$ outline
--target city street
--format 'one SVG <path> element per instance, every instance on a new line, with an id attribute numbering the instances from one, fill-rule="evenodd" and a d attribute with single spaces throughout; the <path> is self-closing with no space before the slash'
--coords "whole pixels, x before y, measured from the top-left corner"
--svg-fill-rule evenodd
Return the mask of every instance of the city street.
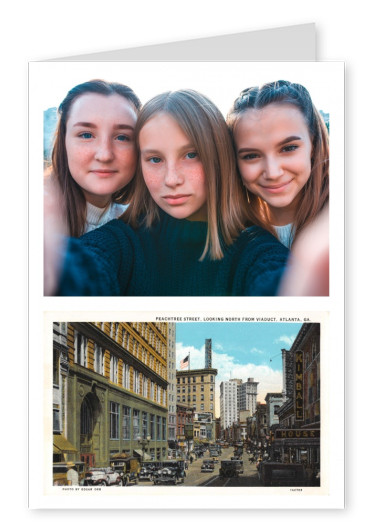
<path id="1" fill-rule="evenodd" d="M 205 452 L 204 456 L 192 462 L 186 471 L 186 477 L 183 484 L 179 482 L 177 486 L 191 486 L 224 487 L 260 487 L 261 485 L 258 477 L 255 463 L 251 464 L 249 460 L 249 455 L 244 451 L 243 458 L 244 472 L 237 477 L 229 478 L 220 478 L 219 475 L 220 464 L 221 460 L 231 459 L 234 454 L 232 447 L 222 449 L 222 454 L 218 457 L 218 461 L 215 465 L 214 471 L 210 472 L 201 472 L 201 466 L 204 460 L 209 459 L 209 451 Z M 154 486 L 151 481 L 140 481 L 139 486 Z"/>

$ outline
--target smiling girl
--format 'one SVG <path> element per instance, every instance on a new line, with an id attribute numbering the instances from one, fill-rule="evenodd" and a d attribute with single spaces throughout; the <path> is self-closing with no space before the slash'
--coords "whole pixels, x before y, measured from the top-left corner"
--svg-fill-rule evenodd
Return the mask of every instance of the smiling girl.
<path id="1" fill-rule="evenodd" d="M 130 196 L 130 183 L 136 170 L 137 156 L 134 141 L 134 130 L 140 105 L 140 101 L 133 91 L 125 85 L 98 80 L 92 80 L 76 86 L 71 89 L 59 107 L 59 120 L 52 155 L 52 177 L 60 189 L 63 203 L 64 216 L 67 224 L 69 236 L 79 236 L 121 215 L 126 207 L 124 203 L 128 201 Z"/>
<path id="2" fill-rule="evenodd" d="M 329 154 L 327 129 L 321 116 L 314 106 L 307 90 L 301 85 L 285 81 L 276 81 L 262 86 L 245 89 L 235 101 L 227 119 L 234 141 L 238 166 L 243 182 L 249 206 L 257 217 L 257 223 L 279 237 L 281 242 L 290 247 L 295 237 L 312 222 L 328 203 L 329 195 Z"/>
<path id="3" fill-rule="evenodd" d="M 169 295 L 173 296 L 236 295 L 275 295 L 286 263 L 288 252 L 270 233 L 254 226 L 244 229 L 251 221 L 237 174 L 231 138 L 223 116 L 210 100 L 192 89 L 161 94 L 149 101 L 141 110 L 135 130 L 135 139 L 140 155 L 135 181 L 135 190 L 130 205 L 121 218 L 85 235 L 79 239 L 70 238 L 63 272 L 58 291 L 58 295 Z"/>

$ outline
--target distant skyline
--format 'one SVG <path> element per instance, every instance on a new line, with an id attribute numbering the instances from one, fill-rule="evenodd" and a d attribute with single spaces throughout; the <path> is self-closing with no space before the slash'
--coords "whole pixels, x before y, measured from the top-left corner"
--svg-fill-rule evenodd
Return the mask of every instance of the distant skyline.
<path id="1" fill-rule="evenodd" d="M 176 323 L 176 366 L 179 371 L 180 361 L 190 354 L 190 369 L 205 368 L 205 339 L 212 339 L 212 367 L 218 370 L 216 378 L 216 394 L 215 415 L 219 417 L 219 386 L 222 381 L 227 381 L 232 378 L 239 378 L 245 381 L 250 377 L 259 382 L 257 401 L 263 402 L 267 392 L 282 392 L 282 356 L 281 349 L 289 349 L 293 343 L 303 323 L 249 323 L 227 322 L 200 323 Z"/>

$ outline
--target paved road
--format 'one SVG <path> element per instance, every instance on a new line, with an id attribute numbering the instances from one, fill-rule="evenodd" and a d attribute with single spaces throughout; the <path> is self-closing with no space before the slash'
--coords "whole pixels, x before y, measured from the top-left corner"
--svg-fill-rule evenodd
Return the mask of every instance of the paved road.
<path id="1" fill-rule="evenodd" d="M 177 486 L 197 486 L 220 487 L 240 487 L 261 486 L 257 473 L 255 464 L 251 464 L 249 461 L 249 455 L 245 453 L 243 455 L 244 473 L 238 477 L 221 479 L 219 476 L 220 460 L 229 459 L 233 456 L 233 449 L 232 447 L 222 450 L 222 455 L 219 456 L 213 472 L 201 472 L 201 466 L 204 459 L 209 459 L 209 452 L 205 453 L 203 458 L 199 458 L 189 465 L 184 483 Z M 138 484 L 141 486 L 150 486 L 157 488 L 152 482 L 147 481 L 143 481 Z"/>

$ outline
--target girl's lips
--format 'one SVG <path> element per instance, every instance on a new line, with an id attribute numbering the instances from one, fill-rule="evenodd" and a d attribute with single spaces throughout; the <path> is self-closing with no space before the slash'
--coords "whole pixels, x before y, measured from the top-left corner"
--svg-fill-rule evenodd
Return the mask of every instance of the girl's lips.
<path id="1" fill-rule="evenodd" d="M 91 170 L 92 173 L 99 177 L 104 178 L 113 176 L 116 172 L 116 170 Z"/>
<path id="2" fill-rule="evenodd" d="M 180 205 L 186 202 L 186 201 L 190 196 L 189 194 L 183 195 L 184 194 L 180 194 L 176 195 L 172 195 L 164 196 L 163 199 L 170 205 Z"/>
<path id="3" fill-rule="evenodd" d="M 292 181 L 288 181 L 288 182 L 274 186 L 269 186 L 261 185 L 261 187 L 271 193 L 278 193 L 284 190 Z"/>

